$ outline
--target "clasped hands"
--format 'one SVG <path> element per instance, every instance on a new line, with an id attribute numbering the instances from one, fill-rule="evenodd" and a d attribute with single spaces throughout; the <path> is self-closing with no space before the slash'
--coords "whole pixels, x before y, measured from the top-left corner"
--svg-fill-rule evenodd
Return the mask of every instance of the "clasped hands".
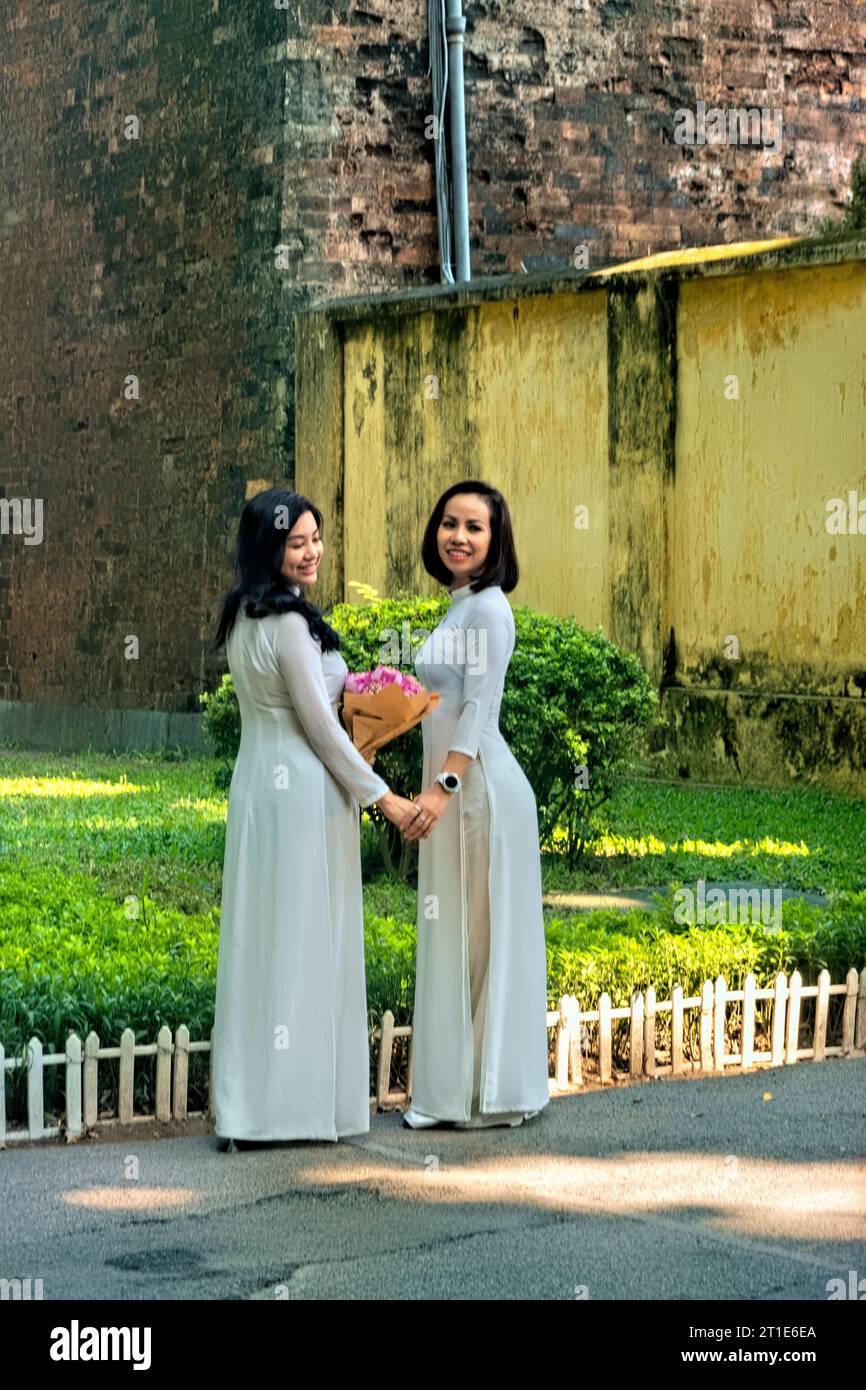
<path id="1" fill-rule="evenodd" d="M 388 820 L 397 825 L 405 839 L 409 841 L 428 838 L 452 798 L 438 782 L 412 800 L 390 791 L 376 803 Z M 365 760 L 372 766 L 376 757 L 375 750 L 372 755 L 364 754 Z"/>
<path id="2" fill-rule="evenodd" d="M 389 821 L 398 826 L 406 841 L 427 839 L 452 798 L 439 784 L 434 784 L 431 788 L 411 800 L 390 791 L 377 803 Z"/>
<path id="3" fill-rule="evenodd" d="M 399 826 L 405 840 L 427 839 L 438 822 L 448 804 L 453 798 L 440 784 L 435 783 L 428 790 L 420 794 L 408 803 L 410 808 Z"/>

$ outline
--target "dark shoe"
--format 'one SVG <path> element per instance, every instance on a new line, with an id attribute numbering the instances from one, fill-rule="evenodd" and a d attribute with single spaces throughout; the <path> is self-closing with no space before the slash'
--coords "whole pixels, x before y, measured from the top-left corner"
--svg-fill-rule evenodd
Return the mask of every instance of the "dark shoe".
<path id="1" fill-rule="evenodd" d="M 233 1139 L 219 1136 L 218 1139 L 218 1151 L 226 1153 L 237 1153 L 245 1146 L 243 1141 Z"/>

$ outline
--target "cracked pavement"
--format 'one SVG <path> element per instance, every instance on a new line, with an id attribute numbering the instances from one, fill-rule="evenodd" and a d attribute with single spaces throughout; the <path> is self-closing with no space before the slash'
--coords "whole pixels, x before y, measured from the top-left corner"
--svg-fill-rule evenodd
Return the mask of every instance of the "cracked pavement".
<path id="1" fill-rule="evenodd" d="M 545 1112 L 521 1128 L 475 1131 L 403 1129 L 399 1112 L 371 1116 L 371 1133 L 334 1144 L 296 1142 L 225 1155 L 204 1121 L 182 1137 L 152 1138 L 153 1124 L 75 1144 L 11 1145 L 0 1153 L 0 1278 L 42 1278 L 45 1299 L 610 1299 L 827 1300 L 827 1281 L 866 1275 L 866 1058 L 859 1056 L 721 1076 L 686 1076 L 553 1096 Z"/>

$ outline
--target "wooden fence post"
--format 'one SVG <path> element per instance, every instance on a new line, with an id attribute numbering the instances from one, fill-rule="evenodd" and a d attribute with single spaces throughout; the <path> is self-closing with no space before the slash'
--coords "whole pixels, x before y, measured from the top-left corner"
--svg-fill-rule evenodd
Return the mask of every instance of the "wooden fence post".
<path id="1" fill-rule="evenodd" d="M 671 1075 L 679 1075 L 684 1071 L 683 1060 L 684 1008 L 683 1002 L 684 994 L 681 985 L 676 985 L 672 992 L 671 1027 Z"/>
<path id="2" fill-rule="evenodd" d="M 843 1056 L 851 1053 L 854 1047 L 857 1006 L 858 982 L 858 974 L 856 968 L 852 967 L 847 973 L 845 1001 L 843 1007 L 842 1036 L 842 1044 Z"/>
<path id="3" fill-rule="evenodd" d="M 791 976 L 789 985 L 786 1036 L 785 1063 L 790 1064 L 797 1062 L 802 980 L 800 973 L 795 970 Z"/>
<path id="4" fill-rule="evenodd" d="M 631 1077 L 641 1076 L 643 1069 L 644 1013 L 644 996 L 642 991 L 636 991 L 632 993 L 630 1019 L 629 1073 Z"/>
<path id="5" fill-rule="evenodd" d="M 781 971 L 776 975 L 773 1008 L 771 1055 L 771 1066 L 775 1067 L 781 1065 L 784 1060 L 784 1044 L 786 1021 L 786 1010 L 788 993 L 786 976 Z"/>
<path id="6" fill-rule="evenodd" d="M 387 1099 L 390 1088 L 390 1076 L 393 1044 L 394 1016 L 392 1011 L 386 1009 L 382 1019 L 377 1077 L 377 1106 L 381 1106 Z"/>
<path id="7" fill-rule="evenodd" d="M 709 980 L 705 980 L 701 992 L 700 1021 L 700 1070 L 707 1073 L 713 1069 L 712 1040 L 713 1030 L 713 983 Z"/>
<path id="8" fill-rule="evenodd" d="M 167 1123 L 171 1117 L 170 1094 L 172 1045 L 172 1033 L 166 1024 L 159 1029 L 157 1040 L 156 1076 L 155 1118 L 158 1123 Z"/>
<path id="9" fill-rule="evenodd" d="M 88 1129 L 96 1125 L 98 1118 L 98 1066 L 99 1036 L 92 1030 L 85 1039 L 83 1087 L 83 1128 Z"/>
<path id="10" fill-rule="evenodd" d="M 66 1049 L 66 1142 L 74 1142 L 80 1137 L 82 1130 L 82 1050 L 80 1037 L 73 1033 L 68 1037 Z"/>
<path id="11" fill-rule="evenodd" d="M 866 966 L 860 972 L 855 1034 L 855 1046 L 858 1050 L 866 1047 Z"/>
<path id="12" fill-rule="evenodd" d="M 555 1071 L 556 1087 L 562 1091 L 568 1088 L 568 1071 L 570 1032 L 569 1025 L 570 1021 L 567 996 L 561 996 L 558 1002 L 558 1019 L 556 1028 Z"/>
<path id="13" fill-rule="evenodd" d="M 644 1071 L 647 1076 L 654 1077 L 656 1072 L 655 1024 L 656 1014 L 656 990 L 651 984 L 646 991 L 644 1029 Z"/>
<path id="14" fill-rule="evenodd" d="M 172 1115 L 175 1121 L 182 1121 L 187 1118 L 188 1106 L 188 1079 L 190 1034 L 186 1024 L 181 1024 L 178 1028 L 175 1041 L 175 1057 L 172 1084 Z"/>
<path id="15" fill-rule="evenodd" d="M 133 1114 L 134 1056 L 135 1036 L 133 1030 L 127 1028 L 122 1033 L 120 1045 L 120 1061 L 118 1094 L 118 1117 L 120 1125 L 132 1123 Z"/>
<path id="16" fill-rule="evenodd" d="M 601 996 L 599 1002 L 599 1073 L 601 1082 L 611 1081 L 612 1069 L 612 1033 L 611 1002 L 609 994 L 605 992 Z"/>
<path id="17" fill-rule="evenodd" d="M 754 1064 L 754 1044 L 756 1021 L 756 978 L 753 972 L 749 972 L 745 978 L 742 1015 L 741 1064 L 743 1070 L 751 1069 Z"/>
<path id="18" fill-rule="evenodd" d="M 572 1085 L 582 1085 L 581 1013 L 578 999 L 574 995 L 568 996 L 569 1026 L 569 1075 Z"/>
<path id="19" fill-rule="evenodd" d="M 28 1111 L 28 1132 L 30 1140 L 43 1138 L 44 1122 L 43 1057 L 43 1049 L 41 1041 L 33 1036 L 28 1045 L 27 1105 Z"/>
<path id="20" fill-rule="evenodd" d="M 813 1060 L 817 1062 L 825 1060 L 830 992 L 830 972 L 825 968 L 820 972 L 818 980 L 818 993 L 816 999 L 816 1007 L 813 1044 Z"/>
<path id="21" fill-rule="evenodd" d="M 725 976 L 719 975 L 716 979 L 715 984 L 713 1022 L 713 1051 L 714 1071 L 723 1073 L 725 1061 L 725 1032 L 727 991 Z"/>

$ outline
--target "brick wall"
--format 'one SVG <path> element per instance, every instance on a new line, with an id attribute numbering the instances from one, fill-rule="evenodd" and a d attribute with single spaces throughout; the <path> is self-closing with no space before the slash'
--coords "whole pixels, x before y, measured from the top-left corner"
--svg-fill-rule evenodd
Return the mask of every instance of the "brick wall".
<path id="1" fill-rule="evenodd" d="M 367 0 L 361 5 L 209 0 L 72 0 L 54 5 L 7 0 L 0 22 L 0 497 L 43 498 L 43 543 L 0 534 L 0 699 L 195 711 L 197 691 L 213 683 L 223 663 L 205 655 L 219 596 L 230 581 L 233 535 L 248 481 L 293 479 L 292 312 L 314 299 L 439 282 L 432 146 L 423 133 L 431 105 L 424 0 Z M 866 14 L 854 0 L 786 4 L 607 0 L 478 0 L 467 5 L 466 69 L 473 275 L 566 267 L 584 243 L 591 266 L 680 246 L 804 232 L 826 214 L 841 215 L 853 157 L 866 141 Z M 674 112 L 706 105 L 782 108 L 785 133 L 778 153 L 742 146 L 681 147 L 673 139 Z M 139 139 L 124 136 L 128 116 L 139 118 Z M 125 657 L 130 634 L 140 642 L 137 661 Z"/>

